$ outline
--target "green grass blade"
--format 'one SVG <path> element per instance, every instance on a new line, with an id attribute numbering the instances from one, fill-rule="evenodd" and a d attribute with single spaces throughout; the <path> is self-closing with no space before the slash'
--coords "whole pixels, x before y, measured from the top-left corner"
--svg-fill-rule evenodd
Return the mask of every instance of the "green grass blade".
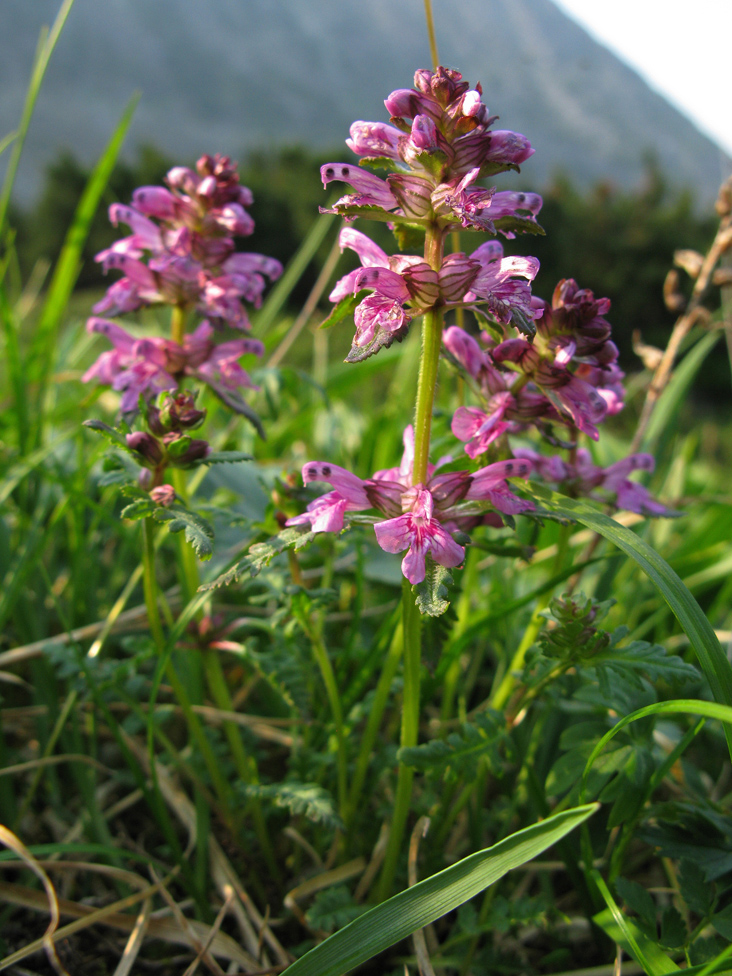
<path id="1" fill-rule="evenodd" d="M 253 334 L 260 337 L 266 334 L 286 303 L 292 291 L 325 238 L 335 219 L 335 214 L 322 214 L 314 222 L 310 230 L 287 267 L 283 275 L 269 294 L 267 300 L 253 321 Z"/>
<path id="2" fill-rule="evenodd" d="M 702 700 L 677 699 L 669 701 L 657 703 L 639 709 L 620 719 L 596 744 L 587 760 L 583 774 L 580 792 L 580 799 L 584 799 L 588 777 L 594 762 L 611 739 L 628 724 L 648 716 L 663 714 L 688 714 L 717 719 L 722 722 L 732 726 L 732 707 Z"/>
<path id="3" fill-rule="evenodd" d="M 721 330 L 707 334 L 694 345 L 675 370 L 671 380 L 657 402 L 641 444 L 640 450 L 652 452 L 664 431 L 671 428 L 675 414 L 684 400 L 695 377 L 704 361 L 723 334 Z"/>
<path id="4" fill-rule="evenodd" d="M 619 945 L 641 965 L 649 976 L 663 976 L 680 970 L 675 962 L 661 950 L 659 946 L 647 936 L 630 920 L 626 918 L 612 897 L 604 881 L 597 871 L 592 871 L 592 877 L 609 907 L 592 918 L 615 943 Z"/>
<path id="5" fill-rule="evenodd" d="M 454 865 L 407 889 L 367 912 L 303 956 L 285 971 L 285 976 L 340 976 L 449 912 L 484 890 L 511 870 L 533 859 L 582 823 L 597 810 L 598 805 L 587 805 L 557 814 L 514 834 L 490 848 L 473 854 Z"/>
<path id="6" fill-rule="evenodd" d="M 92 173 L 83 192 L 57 262 L 42 311 L 29 356 L 29 376 L 40 384 L 37 398 L 38 416 L 42 417 L 41 408 L 47 377 L 53 358 L 58 327 L 79 274 L 82 252 L 94 217 L 118 156 L 140 96 L 136 94 L 128 104 L 117 127 Z M 40 441 L 40 430 L 35 442 Z"/>
<path id="7" fill-rule="evenodd" d="M 662 596 L 688 636 L 717 702 L 732 706 L 732 666 L 723 651 L 711 625 L 697 602 L 679 577 L 658 553 L 636 534 L 599 511 L 586 501 L 568 498 L 533 482 L 529 490 L 541 504 L 552 511 L 585 525 L 613 543 L 635 561 L 647 575 Z M 732 755 L 732 730 L 725 728 L 728 744 Z"/>
<path id="8" fill-rule="evenodd" d="M 19 126 L 14 135 L 14 144 L 0 195 L 0 240 L 4 233 L 11 194 L 27 132 L 33 113 L 42 82 L 51 56 L 73 4 L 74 0 L 63 0 L 51 30 L 46 33 L 45 28 L 41 35 Z M 3 142 L 3 149 L 11 137 L 9 135 Z"/>

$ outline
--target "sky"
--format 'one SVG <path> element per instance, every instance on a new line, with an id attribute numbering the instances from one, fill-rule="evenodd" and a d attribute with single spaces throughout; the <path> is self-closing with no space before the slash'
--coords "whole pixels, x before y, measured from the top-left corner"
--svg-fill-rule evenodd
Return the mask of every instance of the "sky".
<path id="1" fill-rule="evenodd" d="M 732 157 L 732 0 L 593 0 L 554 0 L 555 4 L 634 69 L 655 89 L 689 117 L 701 131 L 710 136 Z"/>

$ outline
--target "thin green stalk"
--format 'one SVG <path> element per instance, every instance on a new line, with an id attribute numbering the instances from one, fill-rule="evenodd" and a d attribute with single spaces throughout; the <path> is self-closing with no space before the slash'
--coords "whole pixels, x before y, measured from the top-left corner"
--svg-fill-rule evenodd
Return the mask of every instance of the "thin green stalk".
<path id="1" fill-rule="evenodd" d="M 171 339 L 179 345 L 183 344 L 185 333 L 186 311 L 184 307 L 180 305 L 176 305 L 172 307 L 171 322 Z"/>
<path id="2" fill-rule="evenodd" d="M 157 586 L 154 563 L 155 548 L 154 541 L 154 520 L 146 517 L 143 521 L 143 585 L 145 601 L 151 633 L 159 654 L 166 658 L 165 671 L 176 698 L 184 714 L 191 735 L 200 749 L 228 822 L 231 817 L 230 810 L 229 789 L 222 775 L 216 758 L 197 717 L 193 711 L 186 691 L 178 675 L 168 652 L 167 644 L 163 631 L 157 599 Z"/>
<path id="3" fill-rule="evenodd" d="M 394 633 L 375 692 L 366 727 L 361 738 L 361 745 L 354 770 L 346 814 L 344 821 L 348 829 L 359 807 L 363 786 L 383 715 L 387 705 L 391 688 L 403 651 L 403 626 L 401 620 Z"/>
<path id="4" fill-rule="evenodd" d="M 241 736 L 241 731 L 234 721 L 223 721 L 223 729 L 227 739 L 238 775 L 243 783 L 259 783 L 257 764 L 253 756 L 248 755 Z M 218 654 L 215 650 L 205 650 L 203 654 L 204 671 L 209 689 L 218 708 L 228 713 L 235 710 Z M 265 858 L 274 878 L 280 879 L 280 872 L 270 840 L 259 799 L 252 799 L 249 804 L 256 833 Z"/>
<path id="5" fill-rule="evenodd" d="M 434 23 L 431 0 L 424 0 L 426 22 L 433 68 L 436 70 L 439 65 L 439 60 Z"/>
<path id="6" fill-rule="evenodd" d="M 418 740 L 420 701 L 421 634 L 421 615 L 415 603 L 410 583 L 404 579 L 402 600 L 404 643 L 404 682 L 400 746 L 404 747 L 414 747 Z M 384 901 L 391 895 L 411 801 L 413 774 L 413 768 L 401 763 L 399 768 L 393 816 L 377 893 L 378 901 Z"/>
<path id="7" fill-rule="evenodd" d="M 143 541 L 143 585 L 144 599 L 151 633 L 159 654 L 165 654 L 166 646 L 157 599 L 157 586 L 154 563 L 155 555 L 154 529 L 155 523 L 152 518 L 145 518 L 142 523 Z"/>
<path id="8" fill-rule="evenodd" d="M 438 371 L 444 316 L 441 307 L 433 307 L 423 316 L 422 337 L 422 347 L 415 412 L 415 451 L 413 475 L 413 485 L 424 484 L 427 479 L 433 405 Z M 443 254 L 443 238 L 439 231 L 428 231 L 425 243 L 425 261 L 435 270 L 439 270 L 442 264 Z"/>
<path id="9" fill-rule="evenodd" d="M 307 630 L 326 690 L 335 726 L 337 745 L 337 771 L 339 811 L 341 818 L 345 817 L 348 799 L 347 780 L 347 754 L 345 732 L 342 707 L 334 671 L 326 648 L 321 637 L 308 623 Z"/>

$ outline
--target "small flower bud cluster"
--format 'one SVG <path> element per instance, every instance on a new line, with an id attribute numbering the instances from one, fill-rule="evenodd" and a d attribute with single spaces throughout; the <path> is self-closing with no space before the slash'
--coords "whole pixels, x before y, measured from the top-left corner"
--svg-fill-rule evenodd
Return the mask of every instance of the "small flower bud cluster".
<path id="1" fill-rule="evenodd" d="M 151 491 L 151 497 L 159 504 L 171 505 L 175 496 L 159 492 L 153 497 L 153 491 L 164 486 L 161 482 L 168 467 L 187 469 L 207 457 L 212 449 L 206 440 L 192 438 L 188 432 L 202 426 L 207 412 L 197 408 L 195 395 L 187 390 L 173 395 L 166 393 L 162 394 L 157 404 L 148 404 L 146 411 L 147 431 L 136 430 L 126 435 L 127 446 L 134 454 L 143 469 L 140 474 L 139 483 L 143 489 Z"/>

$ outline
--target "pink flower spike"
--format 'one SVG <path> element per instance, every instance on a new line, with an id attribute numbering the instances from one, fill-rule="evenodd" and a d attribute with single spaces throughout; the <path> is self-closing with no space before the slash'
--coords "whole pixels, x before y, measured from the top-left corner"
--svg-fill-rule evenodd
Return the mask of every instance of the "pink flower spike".
<path id="1" fill-rule="evenodd" d="M 464 561 L 465 549 L 458 545 L 437 519 L 432 518 L 433 502 L 430 492 L 421 486 L 417 486 L 405 494 L 404 502 L 413 495 L 412 509 L 399 517 L 374 525 L 378 544 L 387 552 L 394 553 L 409 549 L 402 562 L 402 572 L 412 585 L 416 585 L 424 580 L 426 571 L 425 562 L 426 553 L 430 552 L 435 562 L 447 567 L 456 567 Z"/>

